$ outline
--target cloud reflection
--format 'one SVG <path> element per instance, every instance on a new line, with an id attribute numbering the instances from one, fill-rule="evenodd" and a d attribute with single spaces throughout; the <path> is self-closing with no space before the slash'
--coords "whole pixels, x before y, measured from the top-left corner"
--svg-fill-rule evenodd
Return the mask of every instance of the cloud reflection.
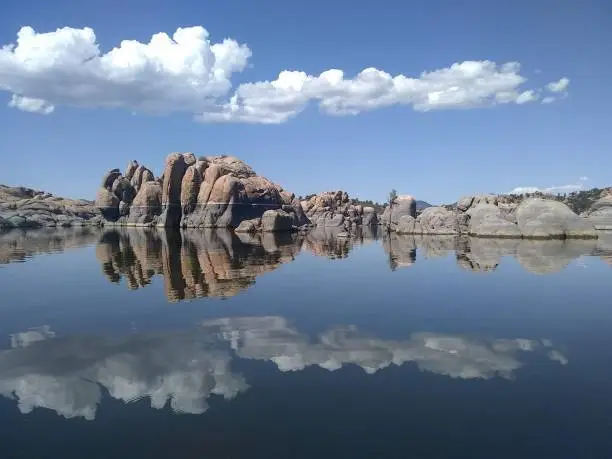
<path id="1" fill-rule="evenodd" d="M 512 378 L 515 371 L 522 367 L 521 353 L 537 353 L 561 364 L 567 364 L 567 359 L 546 340 L 510 339 L 478 340 L 470 337 L 425 332 L 411 334 L 407 340 L 386 340 L 361 332 L 353 326 L 338 327 L 327 330 L 314 339 L 300 332 L 282 316 L 225 318 L 204 321 L 191 331 L 130 334 L 122 337 L 95 335 L 57 337 L 48 327 L 15 334 L 11 338 L 12 348 L 0 352 L 0 395 L 16 400 L 20 411 L 25 414 L 36 408 L 49 409 L 64 417 L 94 419 L 104 388 L 112 398 L 126 402 L 148 398 L 152 408 L 160 409 L 168 405 L 176 412 L 197 414 L 207 411 L 209 397 L 216 395 L 230 400 L 249 387 L 243 376 L 233 371 L 231 363 L 236 358 L 273 362 L 281 372 L 299 371 L 313 365 L 332 372 L 346 365 L 356 365 L 369 375 L 391 366 L 414 362 L 421 370 L 460 379 Z"/>

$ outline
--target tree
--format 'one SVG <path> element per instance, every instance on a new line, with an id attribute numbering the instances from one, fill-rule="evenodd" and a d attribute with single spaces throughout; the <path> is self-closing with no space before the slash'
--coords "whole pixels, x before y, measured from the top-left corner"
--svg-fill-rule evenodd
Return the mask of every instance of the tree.
<path id="1" fill-rule="evenodd" d="M 389 204 L 390 206 L 393 205 L 394 202 L 398 195 L 397 196 L 397 191 L 394 189 L 392 189 L 389 194 Z"/>
<path id="2" fill-rule="evenodd" d="M 387 227 L 387 233 L 391 233 L 391 223 L 392 207 L 397 197 L 397 191 L 393 188 L 389 193 L 389 201 L 388 206 L 389 204 L 389 219 Z"/>

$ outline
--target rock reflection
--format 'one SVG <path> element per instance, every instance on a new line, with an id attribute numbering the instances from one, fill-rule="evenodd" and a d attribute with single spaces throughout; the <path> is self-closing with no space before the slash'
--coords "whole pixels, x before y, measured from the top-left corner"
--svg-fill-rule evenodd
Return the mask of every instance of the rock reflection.
<path id="1" fill-rule="evenodd" d="M 612 231 L 608 231 L 601 234 L 597 241 L 597 245 L 595 250 L 594 255 L 602 257 L 601 259 L 612 266 Z"/>
<path id="2" fill-rule="evenodd" d="M 416 255 L 417 247 L 415 237 L 411 235 L 399 235 L 395 233 L 390 233 L 383 238 L 383 250 L 387 253 L 389 265 L 393 271 L 399 268 L 412 266 L 416 261 Z"/>
<path id="3" fill-rule="evenodd" d="M 503 257 L 514 257 L 524 269 L 535 274 L 547 274 L 561 271 L 571 262 L 583 256 L 599 256 L 605 261 L 612 264 L 612 234 L 603 234 L 596 240 L 536 240 L 425 236 L 398 235 L 393 233 L 383 238 L 383 249 L 388 254 L 390 268 L 394 270 L 400 267 L 412 266 L 417 260 L 418 256 L 428 259 L 447 256 L 454 253 L 458 266 L 469 271 L 480 272 L 490 272 L 495 270 L 501 262 Z"/>
<path id="4" fill-rule="evenodd" d="M 210 230 L 186 230 L 182 232 L 133 228 L 108 231 L 102 236 L 96 248 L 96 254 L 104 273 L 111 282 L 117 283 L 124 279 L 128 289 L 136 289 L 148 285 L 154 275 L 162 275 L 167 298 L 171 302 L 209 296 L 220 297 L 233 296 L 254 283 L 256 277 L 294 259 L 301 248 L 295 234 L 236 235 L 230 231 Z"/>
<path id="5" fill-rule="evenodd" d="M 121 337 L 107 336 L 79 336 L 57 337 L 46 327 L 12 335 L 12 348 L 0 352 L 0 395 L 16 400 L 21 413 L 29 413 L 36 407 L 50 409 L 67 418 L 80 417 L 93 420 L 104 388 L 111 397 L 126 403 L 148 397 L 152 408 L 161 409 L 168 405 L 176 412 L 199 414 L 208 410 L 207 399 L 216 394 L 230 400 L 249 387 L 244 377 L 232 370 L 231 363 L 234 358 L 270 361 L 281 371 L 298 371 L 314 365 L 332 372 L 348 364 L 360 366 L 368 375 L 392 366 L 413 362 L 422 370 L 453 378 L 468 379 L 513 378 L 515 372 L 526 363 L 519 359 L 523 353 L 535 353 L 563 365 L 567 364 L 567 358 L 547 340 L 519 339 L 478 340 L 468 337 L 425 332 L 412 334 L 405 340 L 386 340 L 363 333 L 351 326 L 337 327 L 327 330 L 314 339 L 296 329 L 283 316 L 223 318 L 205 321 L 193 330 L 178 332 L 141 333 Z M 536 362 L 529 358 L 530 366 Z"/>
<path id="6" fill-rule="evenodd" d="M 596 246 L 596 240 L 526 240 L 469 238 L 467 243 L 457 248 L 456 254 L 458 263 L 462 268 L 474 271 L 492 271 L 500 264 L 502 258 L 507 256 L 514 257 L 525 270 L 535 274 L 548 274 L 557 272 L 562 270 L 572 261 L 582 256 L 589 256 L 594 253 Z"/>
<path id="7" fill-rule="evenodd" d="M 362 245 L 369 242 L 373 242 L 378 239 L 378 227 L 367 227 L 359 228 L 355 231 L 350 233 L 345 232 L 344 228 L 319 226 L 305 234 L 303 242 L 303 250 L 306 250 L 318 256 L 323 256 L 332 259 L 338 259 L 347 258 L 355 245 Z"/>
<path id="8" fill-rule="evenodd" d="M 46 228 L 25 230 L 14 229 L 9 231 L 0 231 L 0 264 L 5 264 L 13 262 L 22 262 L 29 258 L 40 254 L 60 252 L 73 248 L 81 247 L 95 243 L 99 235 L 99 230 L 94 228 L 80 227 L 73 227 L 69 228 Z"/>

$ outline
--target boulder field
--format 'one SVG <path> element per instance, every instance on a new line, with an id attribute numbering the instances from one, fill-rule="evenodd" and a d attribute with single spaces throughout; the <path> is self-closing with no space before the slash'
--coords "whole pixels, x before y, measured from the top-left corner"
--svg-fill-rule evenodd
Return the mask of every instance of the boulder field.
<path id="1" fill-rule="evenodd" d="M 416 216 L 416 204 L 411 196 L 399 196 L 383 215 L 382 223 L 388 231 L 400 234 L 433 235 L 466 235 L 478 237 L 542 239 L 598 238 L 598 228 L 605 229 L 605 224 L 610 222 L 612 207 L 608 203 L 609 197 L 603 198 L 596 202 L 589 216 L 578 216 L 565 204 L 551 199 L 529 198 L 517 204 L 510 203 L 504 196 L 487 195 L 465 197 L 460 199 L 455 206 L 435 206 L 424 209 L 420 215 Z"/>

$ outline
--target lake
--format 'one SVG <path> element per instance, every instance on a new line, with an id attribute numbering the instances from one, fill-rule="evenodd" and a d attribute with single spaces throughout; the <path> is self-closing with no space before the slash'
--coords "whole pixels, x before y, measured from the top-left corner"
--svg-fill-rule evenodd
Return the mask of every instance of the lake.
<path id="1" fill-rule="evenodd" d="M 612 458 L 612 235 L 603 235 L 596 241 L 534 241 L 376 235 L 370 230 L 346 239 L 320 229 L 305 235 L 236 235 L 226 231 L 103 230 L 82 228 L 0 233 L 0 447 L 1 458 L 386 458 Z"/>

